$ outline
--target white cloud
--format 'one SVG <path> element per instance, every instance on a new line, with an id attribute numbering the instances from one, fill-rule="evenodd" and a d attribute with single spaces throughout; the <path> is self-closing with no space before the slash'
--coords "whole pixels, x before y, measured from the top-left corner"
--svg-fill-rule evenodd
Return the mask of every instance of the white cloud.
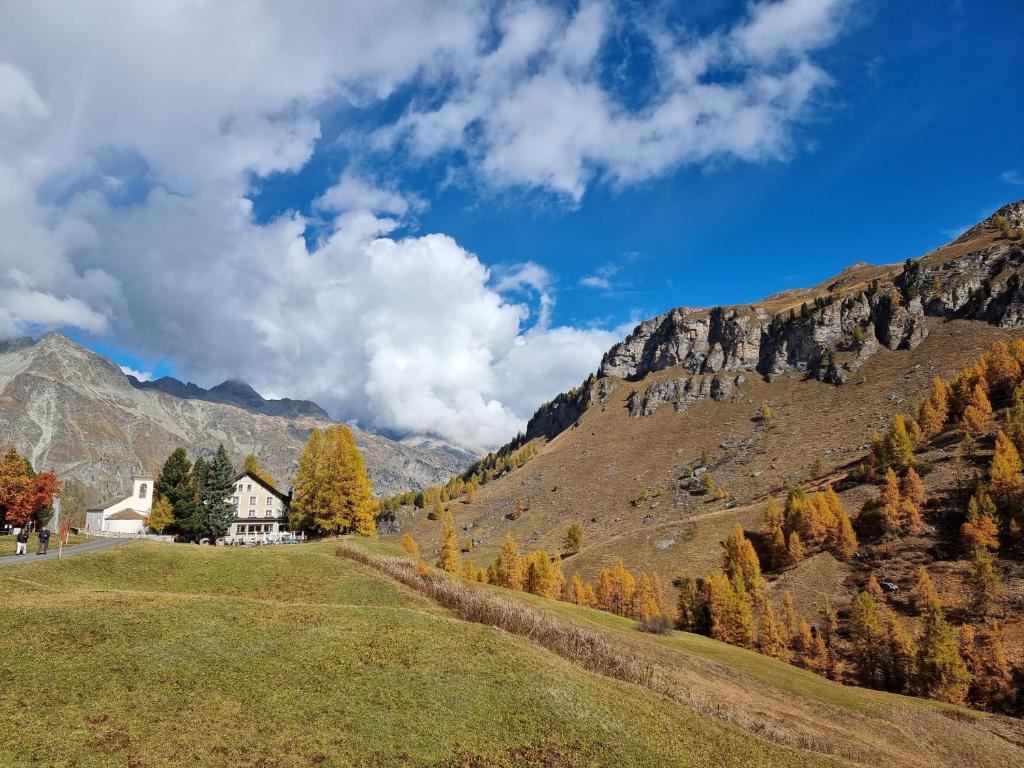
<path id="1" fill-rule="evenodd" d="M 1024 184 L 1024 175 L 1015 169 L 1011 169 L 1005 171 L 1000 174 L 1000 179 L 1004 182 L 1013 185 L 1020 185 Z"/>
<path id="2" fill-rule="evenodd" d="M 125 375 L 133 376 L 140 381 L 150 381 L 153 373 L 144 371 L 137 370 L 125 365 L 120 365 L 119 368 Z"/>
<path id="3" fill-rule="evenodd" d="M 609 262 L 596 269 L 594 274 L 581 278 L 579 282 L 580 286 L 607 291 L 612 290 L 612 279 L 620 270 L 619 265 Z M 626 257 L 632 259 L 632 255 Z"/>
<path id="4" fill-rule="evenodd" d="M 699 38 L 651 26 L 647 32 L 658 53 L 649 103 L 627 108 L 602 78 L 602 52 L 624 18 L 609 2 L 586 0 L 572 13 L 532 0 L 495 7 L 481 0 L 308 1 L 300 14 L 280 3 L 254 1 L 134 3 L 114 0 L 86 0 L 55 13 L 46 3 L 6 4 L 0 40 L 0 333 L 14 335 L 71 326 L 119 345 L 143 361 L 168 360 L 193 379 L 208 384 L 228 376 L 241 376 L 263 391 L 317 399 L 339 416 L 395 431 L 430 432 L 470 447 L 493 447 L 521 428 L 537 403 L 581 381 L 618 332 L 552 326 L 555 281 L 543 266 L 529 261 L 492 271 L 444 233 L 402 238 L 397 233 L 426 203 L 405 179 L 379 174 L 374 159 L 387 147 L 408 147 L 416 159 L 461 151 L 471 168 L 490 184 L 538 186 L 578 202 L 596 179 L 619 185 L 643 182 L 683 163 L 783 158 L 792 146 L 792 131 L 829 80 L 809 55 L 835 37 L 844 3 L 825 2 L 834 11 L 817 13 L 798 0 L 756 4 L 736 27 Z M 249 200 L 255 178 L 295 172 L 307 164 L 324 137 L 321 113 L 342 114 L 415 92 L 398 122 L 345 128 L 351 164 L 315 197 L 320 239 L 307 244 L 309 221 L 294 213 L 258 223 Z M 411 161 L 401 150 L 388 160 Z M 590 279 L 612 281 L 598 270 Z"/>
<path id="5" fill-rule="evenodd" d="M 654 96 L 641 107 L 627 108 L 601 79 L 601 46 L 621 20 L 605 1 L 586 0 L 573 15 L 527 4 L 514 5 L 499 17 L 500 42 L 493 51 L 464 63 L 453 93 L 442 102 L 410 109 L 397 126 L 384 127 L 376 138 L 384 145 L 403 144 L 419 157 L 449 151 L 463 152 L 488 182 L 496 186 L 541 186 L 578 203 L 593 179 L 602 178 L 616 184 L 634 184 L 665 173 L 681 165 L 732 159 L 756 162 L 784 158 L 793 148 L 793 127 L 811 113 L 816 96 L 832 81 L 809 55 L 836 39 L 852 0 L 782 0 L 751 4 L 747 17 L 732 28 L 696 38 L 684 32 L 674 36 L 655 23 L 646 31 L 658 57 Z"/>

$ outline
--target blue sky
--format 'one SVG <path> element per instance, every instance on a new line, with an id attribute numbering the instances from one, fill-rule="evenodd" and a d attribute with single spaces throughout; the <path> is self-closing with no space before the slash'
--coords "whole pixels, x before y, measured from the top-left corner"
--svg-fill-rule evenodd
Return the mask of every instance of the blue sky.
<path id="1" fill-rule="evenodd" d="M 919 2 L 861 2 L 840 41 L 819 58 L 835 82 L 811 120 L 801 128 L 790 157 L 754 165 L 730 161 L 711 168 L 684 168 L 624 190 L 596 183 L 579 204 L 521 189 L 494 191 L 443 186 L 444 168 L 397 168 L 398 179 L 430 199 L 429 207 L 415 218 L 418 232 L 447 232 L 489 264 L 534 260 L 551 270 L 557 282 L 556 323 L 614 325 L 681 305 L 704 306 L 753 301 L 781 290 L 818 283 L 856 261 L 897 262 L 939 246 L 1004 203 L 1024 196 L 1024 101 L 1016 94 L 1024 69 L 1024 5 L 1010 0 L 929 3 L 926 13 Z M 344 162 L 344 150 L 332 150 L 329 133 L 313 161 L 300 173 L 266 179 L 254 197 L 260 214 L 267 217 L 289 209 L 306 210 Z M 697 28 L 715 26 L 743 11 L 745 3 L 710 0 L 674 9 L 674 18 Z M 604 268 L 611 289 L 585 288 L 579 281 Z"/>
<path id="2" fill-rule="evenodd" d="M 339 418 L 391 433 L 429 433 L 475 449 L 494 447 L 521 428 L 538 403 L 581 381 L 632 322 L 680 305 L 742 303 L 825 279 L 855 261 L 894 262 L 928 251 L 1008 201 L 1024 197 L 1024 101 L 1020 97 L 1024 8 L 1017 0 L 917 3 L 906 0 L 777 0 L 678 2 L 500 0 L 303 0 L 292 9 L 270 2 L 231 0 L 204 6 L 169 0 L 158 11 L 124 0 L 85 0 L 58 17 L 37 3 L 9 7 L 0 41 L 0 336 L 59 330 L 144 376 L 175 375 L 210 387 L 226 377 L 244 378 L 267 395 L 313 398 Z"/>

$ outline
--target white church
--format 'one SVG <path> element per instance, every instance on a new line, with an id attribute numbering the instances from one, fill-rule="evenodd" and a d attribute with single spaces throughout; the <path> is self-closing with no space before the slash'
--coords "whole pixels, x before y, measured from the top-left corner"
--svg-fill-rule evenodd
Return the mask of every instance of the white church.
<path id="1" fill-rule="evenodd" d="M 246 470 L 235 478 L 232 497 L 230 501 L 237 511 L 228 535 L 228 540 L 275 537 L 287 530 L 287 517 L 290 497 L 282 493 L 269 483 Z M 146 523 L 152 508 L 154 492 L 154 480 L 150 478 L 135 478 L 131 495 L 98 508 L 88 510 L 86 518 L 86 530 L 99 533 L 143 534 L 146 530 Z"/>
<path id="2" fill-rule="evenodd" d="M 152 508 L 154 481 L 150 478 L 135 478 L 133 482 L 132 494 L 124 499 L 118 500 L 102 507 L 87 510 L 85 530 L 95 532 L 141 534 L 145 532 L 145 524 Z"/>

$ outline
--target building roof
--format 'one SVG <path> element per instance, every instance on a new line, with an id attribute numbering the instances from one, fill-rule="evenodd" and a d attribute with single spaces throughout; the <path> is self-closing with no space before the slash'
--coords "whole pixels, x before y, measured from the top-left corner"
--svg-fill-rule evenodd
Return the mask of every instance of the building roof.
<path id="1" fill-rule="evenodd" d="M 126 509 L 117 512 L 109 516 L 106 520 L 141 520 L 143 521 L 147 519 L 145 515 L 137 511 L 130 509 Z"/>
<path id="2" fill-rule="evenodd" d="M 290 496 L 283 493 L 271 484 L 260 478 L 251 472 L 246 470 L 236 476 L 234 482 L 236 483 L 243 478 L 248 477 L 265 489 L 276 496 L 287 504 L 290 502 Z"/>

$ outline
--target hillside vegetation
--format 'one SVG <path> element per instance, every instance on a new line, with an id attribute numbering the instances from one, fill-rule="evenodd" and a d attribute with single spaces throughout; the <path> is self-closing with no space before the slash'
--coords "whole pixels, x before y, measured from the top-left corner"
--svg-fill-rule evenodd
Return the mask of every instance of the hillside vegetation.
<path id="1" fill-rule="evenodd" d="M 335 557 L 333 544 L 245 550 L 135 543 L 97 554 L 0 570 L 4 595 L 0 607 L 3 684 L 0 690 L 1 764 L 63 766 L 407 766 L 428 765 L 667 766 L 719 764 L 733 766 L 830 765 L 830 759 L 776 745 L 636 686 L 587 672 L 525 640 L 486 626 L 463 622 L 425 598 L 360 565 Z"/>

